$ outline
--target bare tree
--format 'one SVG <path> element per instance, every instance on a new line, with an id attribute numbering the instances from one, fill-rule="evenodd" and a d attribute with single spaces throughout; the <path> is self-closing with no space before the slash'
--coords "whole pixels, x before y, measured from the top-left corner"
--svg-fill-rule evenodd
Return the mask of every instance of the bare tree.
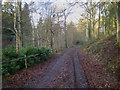
<path id="1" fill-rule="evenodd" d="M 21 2 L 16 1 L 14 4 L 14 29 L 16 37 L 16 51 L 18 54 L 18 51 L 22 44 L 21 43 L 21 22 L 20 24 L 21 20 L 21 17 L 20 19 L 21 15 Z M 18 29 L 17 27 L 18 24 Z M 17 18 L 18 18 L 18 19 L 17 20 Z"/>
<path id="2" fill-rule="evenodd" d="M 117 21 L 117 31 L 116 38 L 117 36 L 117 41 L 120 45 L 120 11 L 119 13 L 120 7 L 120 2 L 115 2 L 114 5 L 115 12 Z"/>

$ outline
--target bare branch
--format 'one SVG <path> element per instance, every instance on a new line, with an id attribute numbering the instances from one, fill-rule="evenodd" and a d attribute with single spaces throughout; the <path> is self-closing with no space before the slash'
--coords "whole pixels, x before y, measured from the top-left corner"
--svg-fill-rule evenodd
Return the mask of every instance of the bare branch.
<path id="1" fill-rule="evenodd" d="M 3 27 L 1 28 L 9 30 L 11 31 L 15 34 L 16 33 L 14 29 Z"/>

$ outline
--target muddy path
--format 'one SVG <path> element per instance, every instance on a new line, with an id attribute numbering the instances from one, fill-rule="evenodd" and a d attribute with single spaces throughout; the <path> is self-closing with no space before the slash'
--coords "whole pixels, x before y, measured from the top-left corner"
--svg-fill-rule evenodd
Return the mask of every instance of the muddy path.
<path id="1" fill-rule="evenodd" d="M 20 85 L 19 83 L 19 87 L 26 88 L 88 88 L 88 86 L 86 78 L 82 67 L 80 63 L 80 59 L 78 57 L 78 50 L 81 48 L 71 48 L 67 50 L 59 56 L 53 60 L 48 64 L 44 67 L 43 65 L 42 70 L 39 68 L 35 68 L 31 69 L 31 73 L 33 74 L 31 78 L 30 79 L 26 79 L 26 82 L 25 82 Z M 21 81 L 20 78 L 19 81 Z"/>

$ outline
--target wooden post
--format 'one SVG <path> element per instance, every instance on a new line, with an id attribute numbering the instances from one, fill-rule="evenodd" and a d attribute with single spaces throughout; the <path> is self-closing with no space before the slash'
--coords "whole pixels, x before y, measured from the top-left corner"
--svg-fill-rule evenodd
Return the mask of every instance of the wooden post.
<path id="1" fill-rule="evenodd" d="M 25 54 L 25 67 L 27 70 L 27 58 Z"/>

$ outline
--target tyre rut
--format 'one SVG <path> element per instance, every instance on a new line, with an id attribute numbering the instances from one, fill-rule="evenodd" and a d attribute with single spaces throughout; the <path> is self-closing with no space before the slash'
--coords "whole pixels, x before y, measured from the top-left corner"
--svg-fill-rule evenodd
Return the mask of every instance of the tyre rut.
<path id="1" fill-rule="evenodd" d="M 75 87 L 78 88 L 88 88 L 88 85 L 87 80 L 85 76 L 84 71 L 80 63 L 80 61 L 77 54 L 77 49 L 78 49 L 77 47 L 73 55 L 73 63 L 74 73 L 74 77 L 75 81 L 74 79 L 75 85 Z"/>

